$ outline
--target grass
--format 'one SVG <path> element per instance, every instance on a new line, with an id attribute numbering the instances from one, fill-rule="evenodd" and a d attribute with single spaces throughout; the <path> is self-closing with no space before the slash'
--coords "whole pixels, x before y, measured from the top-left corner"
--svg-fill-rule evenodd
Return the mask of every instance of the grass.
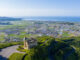
<path id="1" fill-rule="evenodd" d="M 67 59 L 68 60 L 77 60 L 78 59 L 75 54 L 76 53 L 71 54 Z"/>
<path id="2" fill-rule="evenodd" d="M 8 60 L 22 60 L 22 59 L 24 55 L 25 54 L 19 53 L 13 53 L 9 58 Z"/>
<path id="3" fill-rule="evenodd" d="M 10 43 L 0 43 L 0 49 L 2 49 L 10 46 L 22 44 L 22 42 L 12 42 Z"/>
<path id="4" fill-rule="evenodd" d="M 65 37 L 67 37 L 71 35 L 67 33 L 69 32 L 63 32 L 62 36 Z"/>
<path id="5" fill-rule="evenodd" d="M 31 60 L 31 56 L 29 56 L 27 55 L 24 60 Z"/>
<path id="6" fill-rule="evenodd" d="M 26 49 L 23 48 L 23 45 L 21 45 L 16 49 L 21 52 L 26 52 Z"/>

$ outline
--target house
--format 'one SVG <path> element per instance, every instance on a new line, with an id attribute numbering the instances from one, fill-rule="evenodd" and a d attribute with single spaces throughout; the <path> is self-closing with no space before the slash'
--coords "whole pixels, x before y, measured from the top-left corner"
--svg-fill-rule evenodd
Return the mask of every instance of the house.
<path id="1" fill-rule="evenodd" d="M 37 46 L 37 40 L 33 38 L 28 38 L 24 37 L 23 41 L 24 39 L 24 49 L 29 49 L 34 47 Z"/>

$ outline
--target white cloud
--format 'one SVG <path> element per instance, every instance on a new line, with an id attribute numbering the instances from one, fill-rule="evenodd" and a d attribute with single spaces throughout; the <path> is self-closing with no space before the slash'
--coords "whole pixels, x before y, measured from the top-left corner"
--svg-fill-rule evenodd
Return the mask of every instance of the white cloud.
<path id="1" fill-rule="evenodd" d="M 75 15 L 76 14 L 77 16 L 77 13 L 73 11 L 66 10 L 62 9 L 28 9 L 30 8 L 24 9 L 12 9 L 8 8 L 10 9 L 6 8 L 0 8 L 0 16 L 59 16 L 72 15 L 72 14 Z"/>

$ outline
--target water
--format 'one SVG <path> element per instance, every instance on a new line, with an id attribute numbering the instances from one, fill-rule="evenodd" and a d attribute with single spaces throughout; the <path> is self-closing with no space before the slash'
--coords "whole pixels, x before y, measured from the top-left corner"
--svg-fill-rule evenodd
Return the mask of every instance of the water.
<path id="1" fill-rule="evenodd" d="M 76 22 L 80 22 L 80 17 L 26 17 L 23 19 L 28 20 L 33 20 L 46 21 L 63 21 Z"/>

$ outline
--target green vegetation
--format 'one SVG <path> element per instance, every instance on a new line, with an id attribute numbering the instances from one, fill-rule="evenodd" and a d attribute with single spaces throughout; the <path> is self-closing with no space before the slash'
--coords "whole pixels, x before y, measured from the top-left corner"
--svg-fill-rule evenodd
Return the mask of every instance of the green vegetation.
<path id="1" fill-rule="evenodd" d="M 26 49 L 23 48 L 23 45 L 21 45 L 16 49 L 21 52 L 26 52 Z"/>
<path id="2" fill-rule="evenodd" d="M 12 42 L 10 43 L 0 43 L 0 49 L 4 48 L 15 45 L 23 44 L 23 42 Z"/>
<path id="3" fill-rule="evenodd" d="M 24 60 L 52 60 L 50 59 L 55 60 L 66 60 L 64 59 L 71 60 L 80 60 L 80 37 L 76 37 L 62 38 L 55 38 L 48 36 L 41 36 L 43 37 L 38 37 L 36 38 L 38 42 L 38 45 L 36 47 L 32 48 L 29 50 L 24 50 L 22 45 L 20 46 L 19 46 L 18 50 L 21 51 L 25 51 L 26 53 L 25 58 L 24 56 Z M 15 60 L 16 59 L 18 60 L 23 59 L 21 58 L 25 55 L 21 54 L 14 54 L 12 55 L 11 55 L 9 59 L 14 59 Z M 15 57 L 18 56 L 17 58 Z M 19 57 L 20 55 L 21 57 Z"/>
<path id="4" fill-rule="evenodd" d="M 1 29 L 0 38 L 0 49 L 2 49 L 13 45 L 17 45 L 21 44 L 22 45 L 18 47 L 20 48 L 17 48 L 18 51 L 25 52 L 26 54 L 25 58 L 23 59 L 26 60 L 52 60 L 50 59 L 55 60 L 66 60 L 64 59 L 71 60 L 80 60 L 80 37 L 71 37 L 74 36 L 80 36 L 80 34 L 78 34 L 78 33 L 80 29 L 78 24 L 77 26 L 75 23 L 57 22 L 59 23 L 55 22 L 41 21 L 42 22 L 38 21 L 10 21 L 11 25 L 0 25 L 0 31 Z M 35 47 L 29 50 L 24 49 L 22 44 L 24 43 L 22 42 L 11 42 L 14 41 L 22 41 L 24 37 L 24 36 L 29 37 L 35 37 L 38 43 L 39 44 Z M 44 36 L 38 37 L 40 32 L 42 36 L 43 35 L 46 35 L 49 31 L 50 32 L 55 35 L 59 33 L 59 32 L 56 31 L 59 30 L 57 31 L 61 30 L 62 29 L 63 31 L 62 38 L 55 38 L 48 36 Z M 11 55 L 9 59 L 10 60 L 21 60 L 24 55 L 25 54 L 15 53 Z M 61 26 L 62 26 L 62 24 L 66 24 L 64 28 L 58 27 Z M 71 30 L 69 31 L 65 31 L 66 29 Z M 69 25 L 73 25 L 72 27 Z M 75 34 L 76 32 L 77 34 Z M 73 32 L 70 32 L 71 31 Z M 45 34 L 44 33 L 45 31 Z"/>
<path id="5" fill-rule="evenodd" d="M 19 53 L 13 53 L 9 58 L 8 60 L 22 60 L 22 59 L 24 55 L 25 54 Z"/>
<path id="6" fill-rule="evenodd" d="M 67 44 L 71 46 L 75 49 L 76 54 L 74 54 L 78 56 L 77 59 L 80 60 L 80 37 L 71 37 L 69 38 L 61 38 L 60 40 L 65 42 Z"/>
<path id="7" fill-rule="evenodd" d="M 38 46 L 37 46 L 33 48 L 28 51 L 27 52 L 27 56 L 26 54 L 25 60 L 51 60 L 49 59 L 58 60 L 63 60 L 63 57 L 65 59 L 72 60 L 70 59 L 76 60 L 77 56 L 76 57 L 76 52 L 71 49 L 74 49 L 63 41 L 59 41 L 52 37 L 46 36 L 41 36 L 43 37 L 39 37 L 37 38 L 38 42 Z M 71 52 L 70 54 L 68 53 Z M 69 54 L 68 56 L 66 55 Z M 73 51 L 73 52 L 72 53 L 72 51 Z M 72 55 L 71 56 L 71 54 L 72 54 Z M 66 56 L 68 57 L 65 57 Z"/>
<path id="8" fill-rule="evenodd" d="M 62 36 L 65 37 L 69 37 L 71 35 L 67 32 L 63 32 Z"/>

